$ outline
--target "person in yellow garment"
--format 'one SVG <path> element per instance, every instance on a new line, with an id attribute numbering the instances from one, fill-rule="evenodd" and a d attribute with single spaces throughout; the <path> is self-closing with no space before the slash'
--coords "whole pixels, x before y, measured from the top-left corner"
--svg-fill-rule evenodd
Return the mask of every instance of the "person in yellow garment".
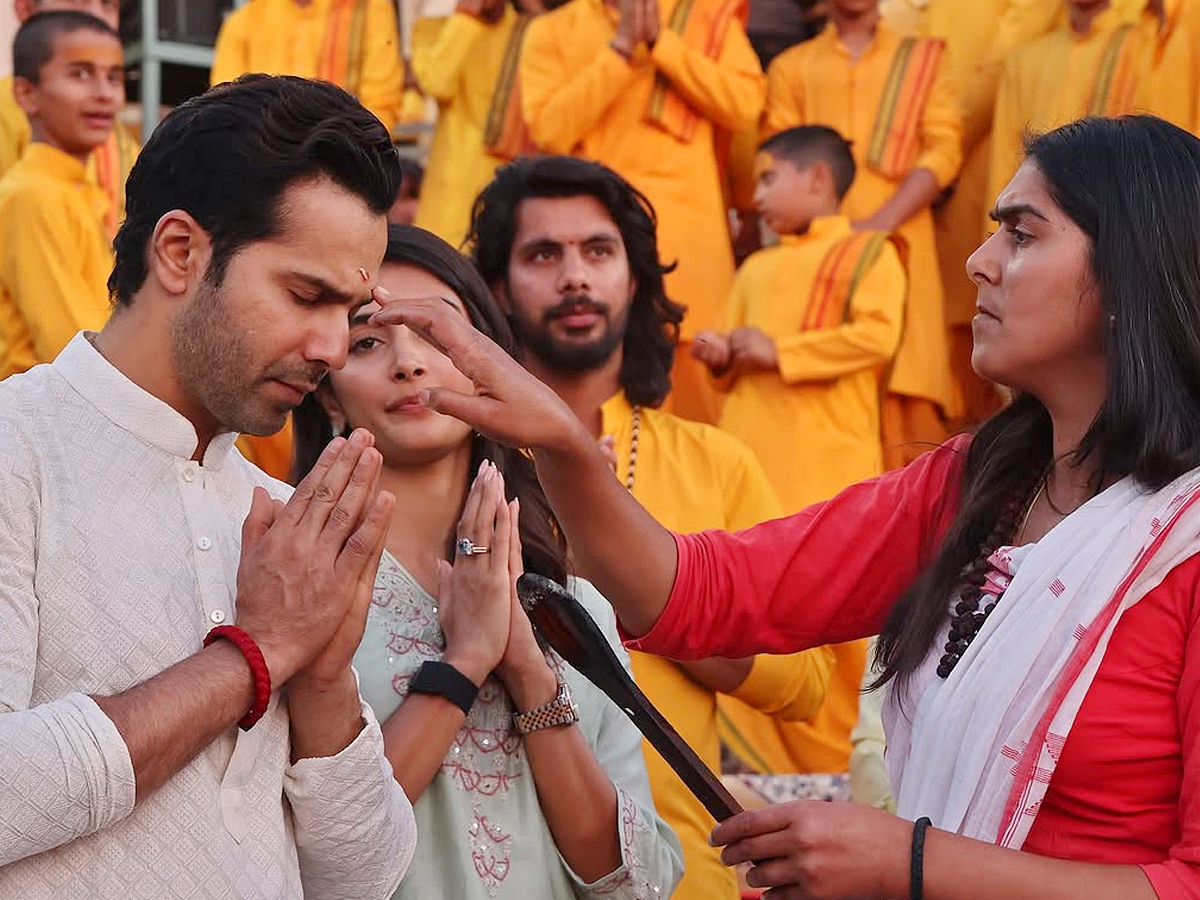
<path id="1" fill-rule="evenodd" d="M 524 365 L 555 389 L 611 451 L 616 475 L 657 519 L 681 529 L 740 528 L 779 515 L 780 507 L 754 454 L 734 437 L 711 426 L 682 419 L 657 408 L 670 387 L 669 374 L 682 308 L 665 297 L 651 205 L 619 175 L 597 163 L 562 156 L 520 160 L 501 168 L 476 205 L 468 247 L 478 269 L 495 292 L 524 348 Z M 823 647 L 815 653 L 739 660 L 709 660 L 685 666 L 643 654 L 633 654 L 634 679 L 714 772 L 720 765 L 716 693 L 731 693 L 756 708 L 793 721 L 811 718 L 820 708 L 830 676 L 831 654 Z M 647 746 L 646 761 L 657 810 L 680 835 L 686 872 L 675 896 L 683 900 L 735 900 L 736 878 L 706 841 L 713 820 L 659 756 Z"/>
<path id="2" fill-rule="evenodd" d="M 113 265 L 112 249 L 101 225 L 108 201 L 103 191 L 85 179 L 88 156 L 107 141 L 125 99 L 123 53 L 117 33 L 103 21 L 85 12 L 60 11 L 37 14 L 20 26 L 13 45 L 15 97 L 31 123 L 32 139 L 17 163 L 0 179 L 0 379 L 22 372 L 39 363 L 52 361 L 81 329 L 99 330 L 108 318 L 110 306 L 107 282 Z"/>
<path id="3" fill-rule="evenodd" d="M 293 75 L 333 82 L 356 96 L 390 131 L 400 121 L 403 103 L 404 73 L 396 10 L 390 0 L 251 0 L 228 15 L 218 33 L 209 83 L 214 84 L 229 81 L 249 72 Z"/>
<path id="4" fill-rule="evenodd" d="M 719 326 L 735 267 L 714 137 L 717 130 L 735 132 L 753 126 L 761 112 L 766 90 L 761 68 L 740 22 L 741 0 L 662 0 L 571 0 L 563 6 L 534 20 L 527 33 L 519 69 L 523 112 L 533 140 L 545 152 L 575 155 L 604 163 L 620 173 L 650 199 L 657 214 L 662 256 L 678 266 L 667 278 L 667 295 L 689 309 L 680 334 L 685 348 L 697 331 Z M 677 355 L 668 409 L 687 418 L 716 423 L 720 402 L 702 366 L 683 351 Z"/>
<path id="5" fill-rule="evenodd" d="M 756 451 L 787 514 L 829 498 L 848 485 L 882 473 L 879 396 L 881 371 L 892 361 L 900 340 L 908 284 L 902 259 L 886 231 L 854 231 L 839 207 L 855 179 L 856 165 L 848 142 L 830 127 L 809 124 L 781 131 L 760 145 L 757 161 L 756 207 L 763 221 L 782 238 L 778 245 L 757 252 L 742 264 L 731 292 L 725 331 L 698 333 L 693 352 L 729 392 L 720 425 Z M 848 772 L 852 750 L 851 733 L 858 720 L 859 695 L 867 657 L 866 640 L 835 645 L 836 669 L 823 707 L 812 723 L 786 722 L 764 715 L 733 697 L 720 697 L 721 729 L 726 745 L 750 771 L 765 774 Z"/>
<path id="6" fill-rule="evenodd" d="M 86 181 L 103 189 L 109 202 L 102 221 L 110 241 L 124 217 L 124 185 L 139 151 L 137 139 L 118 121 L 112 130 L 109 139 L 88 156 Z M 32 139 L 28 118 L 15 99 L 12 75 L 0 80 L 0 177 L 15 164 Z M 118 25 L 119 0 L 15 0 L 14 9 L 18 22 L 24 22 L 37 13 L 64 10 L 73 10 L 92 14 L 116 30 Z"/>
<path id="7" fill-rule="evenodd" d="M 544 10 L 539 0 L 461 0 L 450 17 L 422 18 L 414 24 L 412 42 L 412 68 L 422 90 L 438 102 L 439 111 L 415 223 L 459 247 L 467 234 L 474 198 L 491 179 L 498 166 L 532 148 L 521 113 L 517 69 L 521 48 L 532 17 Z"/>
<path id="8" fill-rule="evenodd" d="M 1001 406 L 1004 399 L 996 386 L 978 376 L 969 363 L 973 344 L 970 323 L 975 314 L 976 287 L 966 275 L 966 260 L 979 244 L 978 225 L 993 198 L 986 194 L 993 107 L 1004 61 L 1012 51 L 1052 29 L 1062 11 L 1056 0 L 976 0 L 966 15 L 961 0 L 885 0 L 881 5 L 881 17 L 897 32 L 945 40 L 951 81 L 958 87 L 958 97 L 963 123 L 963 166 L 951 191 L 935 213 L 938 255 L 942 276 L 949 336 L 951 365 L 962 400 L 962 427 L 970 427 L 985 420 Z"/>
<path id="9" fill-rule="evenodd" d="M 876 0 L 828 0 L 829 24 L 817 38 L 781 53 L 768 68 L 768 97 L 764 118 L 764 138 L 796 124 L 830 125 L 852 143 L 859 174 L 842 207 L 858 229 L 895 232 L 906 243 L 910 292 L 900 347 L 888 378 L 882 413 L 882 432 L 886 467 L 901 466 L 946 436 L 946 419 L 958 413 L 959 401 L 949 366 L 943 294 L 935 242 L 932 204 L 956 176 L 961 160 L 961 118 L 945 55 L 945 42 L 928 38 L 902 38 L 880 21 Z"/>
<path id="10" fill-rule="evenodd" d="M 987 195 L 994 198 L 1015 172 L 1023 154 L 1023 137 L 1028 133 L 1042 133 L 1086 115 L 1114 116 L 1136 111 L 1151 112 L 1173 120 L 1183 127 L 1195 127 L 1197 77 L 1194 68 L 1190 23 L 1177 21 L 1186 5 L 1178 0 L 1145 3 L 1137 21 L 1129 21 L 1129 10 L 1103 0 L 1068 0 L 1069 23 L 1015 51 L 1005 63 L 996 100 Z"/>

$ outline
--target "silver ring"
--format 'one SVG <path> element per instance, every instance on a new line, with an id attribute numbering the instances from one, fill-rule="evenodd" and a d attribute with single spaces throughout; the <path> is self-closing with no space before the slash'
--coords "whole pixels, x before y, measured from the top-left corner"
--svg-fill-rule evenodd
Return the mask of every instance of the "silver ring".
<path id="1" fill-rule="evenodd" d="M 464 537 L 456 540 L 456 550 L 459 555 L 469 556 L 489 553 L 491 549 L 485 546 L 477 546 L 469 539 Z"/>

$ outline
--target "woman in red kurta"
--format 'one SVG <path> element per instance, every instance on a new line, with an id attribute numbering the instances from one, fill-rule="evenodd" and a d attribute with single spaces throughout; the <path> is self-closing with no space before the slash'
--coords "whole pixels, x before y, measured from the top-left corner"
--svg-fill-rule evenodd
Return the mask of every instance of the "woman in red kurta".
<path id="1" fill-rule="evenodd" d="M 670 535 L 625 495 L 589 439 L 555 397 L 428 302 L 391 306 L 380 316 L 416 327 L 442 346 L 475 384 L 474 396 L 436 391 L 426 402 L 502 439 L 534 448 L 539 474 L 580 567 L 611 601 L 640 648 L 681 658 L 786 651 L 878 633 L 889 693 L 889 754 L 901 817 L 851 804 L 792 803 L 736 816 L 713 831 L 727 862 L 756 861 L 748 879 L 776 898 L 991 900 L 1182 900 L 1200 898 L 1200 644 L 1192 639 L 1200 604 L 1200 335 L 1200 141 L 1159 119 L 1138 117 L 1074 123 L 1031 142 L 1028 159 L 997 200 L 998 229 L 967 265 L 979 289 L 973 364 L 981 375 L 1014 388 L 1019 399 L 976 432 L 924 456 L 907 469 L 852 487 L 831 501 L 739 534 Z M 912 818 L 933 818 L 923 851 Z"/>

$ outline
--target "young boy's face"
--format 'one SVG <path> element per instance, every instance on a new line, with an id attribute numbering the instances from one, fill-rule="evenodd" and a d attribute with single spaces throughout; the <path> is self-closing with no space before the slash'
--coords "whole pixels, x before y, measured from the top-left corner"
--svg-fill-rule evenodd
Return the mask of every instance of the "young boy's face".
<path id="1" fill-rule="evenodd" d="M 815 165 L 811 165 L 802 169 L 787 159 L 776 157 L 767 151 L 760 151 L 755 158 L 756 185 L 754 197 L 756 208 L 763 221 L 778 235 L 802 233 L 816 216 L 828 213 L 837 208 L 837 200 L 829 188 L 824 186 Z"/>
<path id="2" fill-rule="evenodd" d="M 15 84 L 17 100 L 29 117 L 37 138 L 73 155 L 85 155 L 108 140 L 125 99 L 123 52 L 118 38 L 88 29 L 81 29 L 55 36 L 52 57 L 42 68 L 36 85 L 19 78 Z"/>

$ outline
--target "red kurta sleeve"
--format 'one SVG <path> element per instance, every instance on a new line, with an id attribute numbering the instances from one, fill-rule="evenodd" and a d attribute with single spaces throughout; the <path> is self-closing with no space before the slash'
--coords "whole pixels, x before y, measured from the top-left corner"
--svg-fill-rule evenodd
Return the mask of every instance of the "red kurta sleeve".
<path id="1" fill-rule="evenodd" d="M 714 532 L 676 536 L 679 558 L 673 594 L 653 630 L 628 646 L 678 660 L 721 656 L 736 658 L 767 652 L 781 654 L 878 634 L 893 604 L 933 556 L 956 511 L 969 438 L 964 436 L 920 457 L 906 468 L 851 486 L 830 500 L 810 507 L 794 515 L 736 533 Z"/>
<path id="2" fill-rule="evenodd" d="M 1195 601 L 1200 575 L 1197 556 L 1172 571 L 1157 590 L 1170 590 L 1180 592 L 1180 606 L 1190 610 L 1182 672 L 1176 690 L 1176 704 L 1180 734 L 1181 772 L 1178 806 L 1179 835 L 1164 862 L 1142 866 L 1160 900 L 1200 900 L 1200 629 L 1200 602 Z"/>

